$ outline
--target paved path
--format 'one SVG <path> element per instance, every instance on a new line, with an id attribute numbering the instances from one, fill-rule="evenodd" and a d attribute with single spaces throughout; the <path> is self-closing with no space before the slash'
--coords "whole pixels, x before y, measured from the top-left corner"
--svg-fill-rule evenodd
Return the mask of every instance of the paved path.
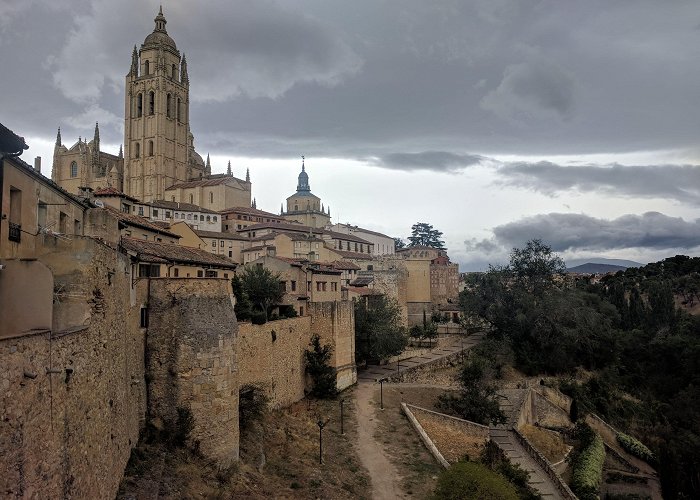
<path id="1" fill-rule="evenodd" d="M 460 336 L 454 336 L 457 338 L 451 339 L 427 353 L 419 356 L 414 356 L 381 366 L 375 365 L 370 365 L 366 368 L 358 372 L 358 384 L 364 382 L 376 382 L 409 369 L 413 369 L 447 356 L 458 353 L 463 350 L 468 350 L 483 339 L 483 333 L 471 335 L 465 338 Z"/>
<path id="2" fill-rule="evenodd" d="M 490 429 L 490 434 L 491 440 L 501 448 L 512 463 L 518 465 L 529 473 L 529 484 L 546 499 L 563 499 L 556 486 L 547 474 L 542 468 L 526 451 L 517 439 L 514 432 L 502 426 L 492 427 Z"/>

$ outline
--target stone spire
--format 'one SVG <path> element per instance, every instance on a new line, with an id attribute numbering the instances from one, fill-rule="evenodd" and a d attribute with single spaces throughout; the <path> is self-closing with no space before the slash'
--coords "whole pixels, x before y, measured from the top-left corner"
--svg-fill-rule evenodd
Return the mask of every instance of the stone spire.
<path id="1" fill-rule="evenodd" d="M 250 183 L 250 177 L 249 168 L 247 168 L 246 171 L 246 182 Z"/>
<path id="2" fill-rule="evenodd" d="M 154 20 L 155 24 L 155 31 L 160 32 L 167 33 L 165 26 L 167 22 L 163 14 L 162 8 L 162 4 L 159 9 L 159 13 L 158 14 Z"/>
<path id="3" fill-rule="evenodd" d="M 59 148 L 62 144 L 60 127 L 58 127 L 57 135 L 56 140 L 55 146 Z"/>
<path id="4" fill-rule="evenodd" d="M 138 75 L 139 68 L 138 67 L 138 54 L 136 45 L 135 44 L 133 49 L 132 56 L 132 61 L 130 71 L 128 76 L 132 76 L 137 77 Z"/>
<path id="5" fill-rule="evenodd" d="M 327 214 L 330 218 L 331 211 L 330 213 L 330 207 L 327 207 Z"/>
<path id="6" fill-rule="evenodd" d="M 123 158 L 123 149 L 121 144 L 120 143 L 120 147 L 118 155 L 119 158 Z"/>
<path id="7" fill-rule="evenodd" d="M 206 168 L 210 169 L 211 168 L 210 157 L 209 152 L 207 155 L 206 164 Z"/>
<path id="8" fill-rule="evenodd" d="M 99 126 L 98 122 L 96 122 L 94 134 L 94 142 L 97 148 L 99 149 L 100 137 L 99 130 Z"/>
<path id="9" fill-rule="evenodd" d="M 187 64 L 186 59 L 184 51 L 182 56 L 181 63 L 181 83 L 186 84 L 190 83 L 189 82 L 188 74 L 187 69 Z"/>
<path id="10" fill-rule="evenodd" d="M 253 209 L 257 209 L 256 199 L 254 198 L 253 197 L 252 206 Z"/>
<path id="11" fill-rule="evenodd" d="M 323 202 L 321 205 L 321 212 L 324 213 L 325 213 L 325 210 Z"/>
<path id="12" fill-rule="evenodd" d="M 98 164 L 100 155 L 100 141 L 99 126 L 98 122 L 96 122 L 94 134 L 93 145 L 93 161 L 95 165 Z"/>
<path id="13" fill-rule="evenodd" d="M 229 176 L 233 176 L 232 171 L 231 162 L 229 159 L 227 167 L 227 175 Z"/>
<path id="14" fill-rule="evenodd" d="M 280 211 L 280 215 L 283 215 L 284 213 L 284 207 L 282 202 L 281 204 Z"/>

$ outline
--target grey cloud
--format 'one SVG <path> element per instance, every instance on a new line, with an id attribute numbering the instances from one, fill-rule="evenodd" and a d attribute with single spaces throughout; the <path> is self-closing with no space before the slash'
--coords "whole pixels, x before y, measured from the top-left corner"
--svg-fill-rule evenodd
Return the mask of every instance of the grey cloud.
<path id="1" fill-rule="evenodd" d="M 389 169 L 410 171 L 417 170 L 430 170 L 444 172 L 455 172 L 471 166 L 477 165 L 486 158 L 478 155 L 466 154 L 460 154 L 442 151 L 425 151 L 418 153 L 391 153 L 364 160 L 369 164 Z"/>
<path id="2" fill-rule="evenodd" d="M 503 247 L 496 242 L 488 239 L 478 240 L 476 238 L 472 238 L 464 241 L 465 247 L 466 252 L 476 252 L 488 254 L 498 253 L 502 253 Z"/>
<path id="3" fill-rule="evenodd" d="M 491 111 L 502 118 L 526 125 L 533 118 L 551 119 L 553 117 L 567 119 L 571 117 L 574 107 L 574 80 L 567 72 L 557 65 L 542 61 L 521 63 L 508 66 L 499 85 L 482 99 L 481 106 L 485 109 Z"/>
<path id="4" fill-rule="evenodd" d="M 548 162 L 531 163 L 515 162 L 503 166 L 496 171 L 503 179 L 502 183 L 506 185 L 530 189 L 552 196 L 564 190 L 577 190 L 581 192 L 601 192 L 605 194 L 635 197 L 673 199 L 683 203 L 700 204 L 700 166 L 686 165 L 669 165 L 625 166 L 617 164 L 605 166 L 594 165 L 572 166 L 563 166 Z"/>
<path id="5" fill-rule="evenodd" d="M 506 248 L 519 247 L 532 238 L 540 238 L 552 247 L 553 251 L 602 251 L 619 249 L 642 248 L 651 250 L 674 249 L 692 249 L 700 246 L 700 220 L 688 221 L 678 217 L 672 217 L 656 212 L 648 212 L 641 215 L 625 215 L 612 220 L 597 218 L 582 214 L 549 213 L 528 217 L 493 228 L 494 242 Z"/>

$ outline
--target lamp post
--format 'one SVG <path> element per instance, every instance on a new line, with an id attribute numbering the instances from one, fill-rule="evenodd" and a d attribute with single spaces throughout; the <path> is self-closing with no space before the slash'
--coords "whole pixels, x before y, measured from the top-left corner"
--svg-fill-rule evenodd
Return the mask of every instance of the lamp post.
<path id="1" fill-rule="evenodd" d="M 325 422 L 320 419 L 316 422 L 319 428 L 319 464 L 323 464 L 322 456 L 322 431 L 329 421 L 329 419 L 328 418 Z"/>
<path id="2" fill-rule="evenodd" d="M 344 399 L 340 399 L 340 434 L 344 436 Z"/>
<path id="3" fill-rule="evenodd" d="M 384 379 L 380 379 L 379 381 L 380 385 L 380 409 L 383 410 L 384 410 L 383 403 L 383 385 Z"/>

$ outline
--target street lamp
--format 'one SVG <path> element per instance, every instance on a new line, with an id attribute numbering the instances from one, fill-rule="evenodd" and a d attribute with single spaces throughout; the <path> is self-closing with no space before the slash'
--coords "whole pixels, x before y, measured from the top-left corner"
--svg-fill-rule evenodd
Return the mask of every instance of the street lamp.
<path id="1" fill-rule="evenodd" d="M 384 410 L 383 403 L 383 385 L 384 379 L 380 379 L 379 381 L 380 385 L 380 409 L 383 410 Z"/>
<path id="2" fill-rule="evenodd" d="M 319 428 L 319 464 L 323 464 L 322 455 L 322 431 L 325 426 L 326 426 L 330 419 L 326 419 L 326 421 L 325 422 L 320 419 L 316 422 Z"/>
<path id="3" fill-rule="evenodd" d="M 340 399 L 340 434 L 344 436 L 344 399 Z"/>

